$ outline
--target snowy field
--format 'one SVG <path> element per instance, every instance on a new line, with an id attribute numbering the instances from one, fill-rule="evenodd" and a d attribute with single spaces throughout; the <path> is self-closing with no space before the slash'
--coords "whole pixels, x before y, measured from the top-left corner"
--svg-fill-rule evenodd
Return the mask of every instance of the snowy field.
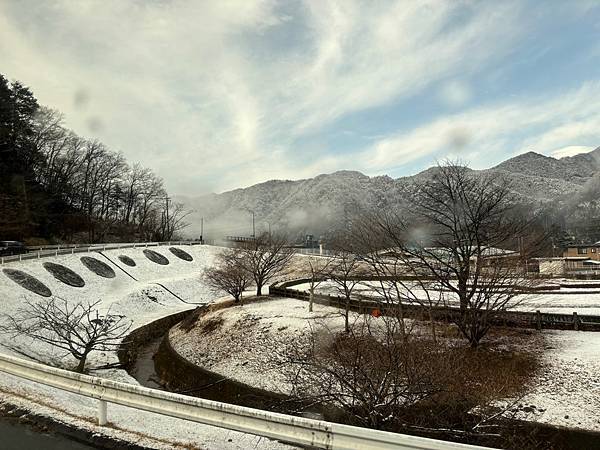
<path id="1" fill-rule="evenodd" d="M 124 315 L 133 321 L 133 329 L 165 316 L 209 302 L 215 297 L 199 279 L 204 267 L 211 264 L 219 248 L 206 246 L 183 246 L 177 247 L 192 255 L 194 261 L 188 262 L 173 255 L 166 246 L 150 248 L 169 259 L 169 265 L 159 265 L 149 260 L 144 254 L 142 248 L 104 251 L 105 257 L 95 252 L 46 258 L 4 264 L 0 269 L 18 269 L 35 277 L 49 288 L 53 295 L 75 301 L 101 301 L 100 309 Z M 270 449 L 287 448 L 282 444 L 267 439 L 136 410 L 111 404 L 109 408 L 109 427 L 98 427 L 95 423 L 97 401 L 23 380 L 0 372 L 0 401 L 28 409 L 74 426 L 83 427 L 104 434 L 153 448 Z M 33 359 L 61 367 L 73 367 L 76 361 L 70 357 L 65 358 L 49 346 L 24 339 L 14 339 L 0 335 L 1 352 L 21 356 L 28 355 Z M 23 288 L 0 272 L 0 297 L 3 303 L 2 314 L 10 314 L 26 301 L 36 302 L 42 297 Z M 55 279 L 43 266 L 43 262 L 54 262 L 65 266 L 77 273 L 86 282 L 84 287 L 71 287 Z M 91 271 L 81 263 L 81 256 L 90 256 L 108 264 L 115 272 L 114 278 L 102 278 Z M 93 371 L 95 375 L 127 383 L 138 384 L 123 369 Z M 89 358 L 88 367 L 118 362 L 115 352 L 93 352 Z M 136 267 L 129 267 L 118 259 L 122 254 L 131 258 L 136 262 Z M 18 349 L 15 353 L 7 344 Z"/>
<path id="2" fill-rule="evenodd" d="M 532 414 L 522 417 L 525 419 L 545 423 L 589 430 L 600 432 L 600 333 L 556 330 L 543 330 L 546 348 L 543 355 L 542 368 L 538 378 L 527 394 L 520 402 L 525 405 L 533 405 L 537 408 Z"/>
<path id="3" fill-rule="evenodd" d="M 516 296 L 511 302 L 513 310 L 533 312 L 539 310 L 544 313 L 571 314 L 575 312 L 581 315 L 600 315 L 600 288 L 592 287 L 584 288 L 563 286 L 573 282 L 569 280 L 558 280 L 553 283 L 560 283 L 561 289 L 542 294 L 536 293 Z M 354 294 L 378 297 L 382 288 L 375 282 L 363 282 L 355 287 Z M 334 284 L 328 280 L 318 285 L 314 292 L 319 294 L 330 295 L 341 295 Z M 452 293 L 444 293 L 440 304 L 445 302 L 451 306 L 457 305 L 457 299 Z M 410 295 L 422 300 L 427 299 L 426 292 L 415 285 Z M 308 283 L 290 286 L 291 289 L 308 292 L 310 287 Z M 435 291 L 429 294 L 433 301 L 437 301 L 439 297 Z M 578 285 L 586 283 L 578 281 Z M 588 283 L 592 286 L 597 283 Z"/>
<path id="4" fill-rule="evenodd" d="M 300 300 L 285 298 L 274 298 L 263 301 L 253 302 L 210 312 L 201 318 L 199 324 L 211 322 L 220 324 L 207 335 L 201 325 L 187 331 L 175 326 L 169 335 L 171 344 L 175 351 L 197 365 L 230 378 L 257 388 L 288 394 L 290 390 L 280 372 L 273 365 L 273 353 L 278 351 L 280 347 L 309 333 L 312 328 L 324 325 L 334 331 L 343 330 L 343 318 L 338 308 L 315 304 L 313 312 L 308 312 L 308 303 Z M 351 312 L 351 321 L 359 317 Z"/>
<path id="5" fill-rule="evenodd" d="M 316 304 L 312 313 L 308 312 L 308 305 L 306 301 L 288 298 L 281 298 L 213 311 L 204 316 L 198 326 L 188 332 L 174 327 L 170 334 L 171 344 L 177 352 L 199 365 L 230 378 L 255 387 L 285 393 L 288 388 L 278 371 L 272 367 L 272 353 L 277 346 L 298 339 L 301 335 L 310 331 L 311 326 L 324 325 L 334 330 L 343 328 L 343 319 L 338 309 Z M 600 333 L 588 332 L 546 330 L 541 332 L 544 337 L 544 352 L 540 374 L 527 389 L 526 396 L 518 401 L 524 405 L 535 405 L 535 410 L 528 414 L 522 413 L 521 418 L 544 423 L 600 431 Z M 206 335 L 203 331 L 201 324 L 207 321 L 216 321 L 221 324 Z M 540 351 L 539 347 L 532 340 L 531 351 Z"/>

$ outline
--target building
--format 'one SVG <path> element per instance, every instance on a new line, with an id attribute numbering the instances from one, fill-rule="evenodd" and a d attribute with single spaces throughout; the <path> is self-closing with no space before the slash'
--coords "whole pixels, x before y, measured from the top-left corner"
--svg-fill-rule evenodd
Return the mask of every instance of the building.
<path id="1" fill-rule="evenodd" d="M 453 257 L 451 249 L 446 247 L 426 247 L 422 249 L 414 249 L 415 254 L 405 254 L 403 249 L 399 247 L 395 247 L 377 251 L 376 254 L 381 257 L 388 258 L 391 260 L 404 258 L 413 260 L 416 254 L 431 260 L 434 264 L 437 261 L 451 261 Z M 520 258 L 520 253 L 517 251 L 493 247 L 485 247 L 481 250 L 480 257 L 482 261 L 481 267 L 486 267 L 507 264 L 511 260 Z M 471 265 L 475 266 L 477 263 L 477 256 L 472 255 L 470 259 Z M 476 249 L 473 247 L 471 252 L 476 253 Z"/>
<path id="2" fill-rule="evenodd" d="M 534 258 L 539 264 L 539 273 L 543 275 L 558 276 L 563 276 L 570 272 L 585 269 L 584 262 L 588 260 L 586 257 L 579 257 L 575 256 L 573 257 Z"/>
<path id="3" fill-rule="evenodd" d="M 566 247 L 563 252 L 563 258 L 583 258 L 595 261 L 600 261 L 600 241 L 595 243 L 581 244 L 571 244 Z"/>
<path id="4" fill-rule="evenodd" d="M 595 275 L 600 269 L 600 260 L 589 258 L 585 256 L 567 256 L 563 257 L 541 258 L 534 258 L 539 264 L 539 273 L 543 275 L 556 276 L 572 276 L 588 274 Z"/>

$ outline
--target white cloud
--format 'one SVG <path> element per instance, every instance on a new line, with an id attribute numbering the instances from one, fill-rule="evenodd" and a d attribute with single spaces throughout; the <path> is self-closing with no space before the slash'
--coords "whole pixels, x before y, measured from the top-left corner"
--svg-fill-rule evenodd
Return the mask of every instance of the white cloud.
<path id="1" fill-rule="evenodd" d="M 551 152 L 550 155 L 555 158 L 560 158 L 572 156 L 583 153 L 587 153 L 595 149 L 594 147 L 588 146 L 568 146 L 563 148 L 557 149 Z"/>
<path id="2" fill-rule="evenodd" d="M 29 83 L 41 101 L 66 113 L 67 124 L 80 134 L 96 136 L 134 161 L 141 161 L 161 174 L 174 192 L 190 189 L 229 188 L 263 179 L 265 166 L 277 177 L 292 171 L 289 160 L 293 139 L 318 131 L 342 116 L 410 96 L 438 80 L 476 69 L 488 59 L 498 58 L 519 35 L 519 4 L 513 3 L 474 6 L 464 2 L 416 2 L 308 1 L 291 12 L 292 4 L 264 1 L 199 2 L 176 0 L 168 2 L 70 1 L 43 3 L 32 1 L 0 3 L 0 53 L 7 76 Z M 457 13 L 465 17 L 458 27 L 452 22 Z M 501 29 L 492 26 L 501 16 L 506 25 Z M 87 101 L 81 105 L 82 92 Z"/>
<path id="3" fill-rule="evenodd" d="M 600 97 L 600 81 L 586 84 L 580 88 L 549 99 L 530 98 L 470 109 L 464 112 L 444 117 L 405 133 L 392 135 L 380 140 L 362 152 L 358 157 L 358 164 L 372 173 L 378 173 L 389 168 L 405 165 L 417 159 L 429 156 L 468 155 L 474 165 L 486 167 L 498 160 L 497 156 L 505 157 L 508 149 L 514 149 L 514 155 L 532 150 L 541 153 L 550 153 L 571 143 L 588 141 L 598 146 L 600 123 L 600 107 L 590 99 Z"/>
<path id="4" fill-rule="evenodd" d="M 407 133 L 388 136 L 358 155 L 296 155 L 307 149 L 295 147 L 295 140 L 315 135 L 352 113 L 368 114 L 369 109 L 407 101 L 420 92 L 449 79 L 439 95 L 453 106 L 461 107 L 473 96 L 464 81 L 509 54 L 527 28 L 522 2 L 486 2 L 482 3 L 425 1 L 365 2 L 358 0 L 308 0 L 300 4 L 272 0 L 195 2 L 180 0 L 148 2 L 58 0 L 46 2 L 8 0 L 0 3 L 0 58 L 3 72 L 30 85 L 41 102 L 65 112 L 68 126 L 79 133 L 99 138 L 134 161 L 141 161 L 164 177 L 173 194 L 243 187 L 269 178 L 298 178 L 347 167 L 379 173 L 422 156 L 445 150 L 465 154 L 505 150 L 520 121 L 531 130 L 536 119 L 543 129 L 521 143 L 551 150 L 585 140 L 568 140 L 583 135 L 590 139 L 597 116 L 575 112 L 582 99 L 576 99 L 573 106 L 544 101 L 558 112 L 546 112 L 530 103 L 474 109 L 428 123 Z M 568 111 L 573 121 L 559 119 L 559 111 Z M 568 125 L 579 121 L 579 130 Z"/>
<path id="5" fill-rule="evenodd" d="M 287 115 L 304 118 L 294 128 L 295 133 L 302 133 L 349 113 L 389 103 L 415 94 L 436 81 L 458 74 L 463 75 L 478 69 L 487 61 L 497 59 L 509 51 L 522 32 L 519 3 L 510 2 L 497 3 L 492 6 L 480 3 L 477 7 L 466 7 L 464 2 L 411 2 L 399 1 L 386 8 L 367 2 L 324 2 L 319 0 L 311 3 L 312 24 L 316 34 L 314 60 L 307 71 L 298 66 L 294 68 L 294 81 L 303 95 L 286 105 Z M 469 18 L 459 25 L 453 24 L 453 20 L 460 13 Z M 506 24 L 501 28 L 495 25 L 501 20 Z"/>

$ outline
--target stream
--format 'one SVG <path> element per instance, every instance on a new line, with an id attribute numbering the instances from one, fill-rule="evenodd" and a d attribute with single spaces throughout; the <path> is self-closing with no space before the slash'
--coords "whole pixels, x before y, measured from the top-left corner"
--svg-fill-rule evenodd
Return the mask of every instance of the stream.
<path id="1" fill-rule="evenodd" d="M 154 358 L 153 358 L 157 351 L 163 338 L 163 335 L 150 341 L 139 349 L 134 366 L 130 369 L 129 374 L 133 377 L 143 386 L 155 389 L 164 390 L 164 388 L 160 383 L 160 378 L 157 374 L 155 369 Z"/>
<path id="2" fill-rule="evenodd" d="M 184 394 L 206 399 L 244 406 L 269 410 L 277 394 L 271 394 L 223 377 L 217 374 L 197 368 L 194 372 L 192 386 L 166 386 L 162 383 L 155 366 L 155 358 L 164 336 L 159 336 L 138 348 L 136 361 L 128 372 L 133 377 L 143 386 L 166 391 Z M 160 353 L 163 366 L 170 363 L 164 360 L 164 353 Z M 172 369 L 176 371 L 181 369 L 173 365 Z"/>

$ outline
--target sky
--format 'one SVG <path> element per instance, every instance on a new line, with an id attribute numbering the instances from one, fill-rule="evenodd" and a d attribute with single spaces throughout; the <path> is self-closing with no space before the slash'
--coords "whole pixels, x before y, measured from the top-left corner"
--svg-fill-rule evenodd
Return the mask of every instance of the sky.
<path id="1" fill-rule="evenodd" d="M 528 150 L 560 158 L 600 147 L 600 1 L 571 0 L 521 1 L 400 1 L 316 0 L 312 1 L 54 0 L 0 0 L 0 72 L 29 86 L 41 103 L 64 112 L 66 126 L 82 136 L 97 138 L 133 162 L 139 162 L 160 174 L 172 194 L 192 196 L 244 187 L 271 179 L 300 179 L 340 170 L 357 170 L 369 175 L 405 176 L 413 174 L 444 158 L 460 159 L 474 168 L 486 168 Z"/>

